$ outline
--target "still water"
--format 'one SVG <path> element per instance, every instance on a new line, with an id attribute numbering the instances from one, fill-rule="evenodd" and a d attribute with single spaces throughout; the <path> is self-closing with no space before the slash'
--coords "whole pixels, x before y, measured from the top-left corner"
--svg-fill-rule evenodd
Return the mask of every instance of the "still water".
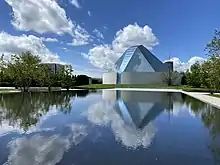
<path id="1" fill-rule="evenodd" d="M 126 165 L 193 165 L 212 165 L 219 164 L 220 160 L 220 110 L 182 94 L 178 93 L 145 92 L 127 91 L 103 90 L 96 92 L 83 91 L 48 93 L 12 94 L 0 95 L 0 164 L 25 165 Z"/>

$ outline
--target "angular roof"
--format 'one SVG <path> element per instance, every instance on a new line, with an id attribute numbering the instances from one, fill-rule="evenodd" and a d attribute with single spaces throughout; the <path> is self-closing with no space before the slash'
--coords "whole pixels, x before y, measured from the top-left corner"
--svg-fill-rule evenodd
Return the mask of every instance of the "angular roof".
<path id="1" fill-rule="evenodd" d="M 137 45 L 139 46 L 133 46 L 127 49 L 123 54 L 118 60 L 115 65 L 116 71 L 119 73 L 132 70 L 131 68 L 137 67 L 141 65 L 142 65 L 141 73 L 142 72 L 147 72 L 151 71 L 156 72 L 164 72 L 168 71 L 168 67 L 167 65 L 163 63 L 147 49 L 142 45 Z M 130 63 L 131 66 L 132 64 L 132 67 L 128 67 Z M 144 67 L 142 66 L 145 65 Z M 140 62 L 141 61 L 143 62 Z"/>

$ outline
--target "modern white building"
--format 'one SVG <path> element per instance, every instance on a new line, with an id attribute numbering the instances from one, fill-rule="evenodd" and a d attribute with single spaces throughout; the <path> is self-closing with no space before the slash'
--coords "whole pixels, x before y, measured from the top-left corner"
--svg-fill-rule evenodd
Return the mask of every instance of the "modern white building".
<path id="1" fill-rule="evenodd" d="M 133 46 L 127 49 L 115 64 L 115 67 L 112 72 L 108 72 L 103 74 L 103 84 L 164 84 L 164 79 L 165 73 L 172 72 L 173 72 L 173 62 L 169 62 L 163 63 L 147 49 L 143 46 L 141 45 L 137 45 L 139 46 Z M 180 82 L 176 82 L 177 85 Z"/>

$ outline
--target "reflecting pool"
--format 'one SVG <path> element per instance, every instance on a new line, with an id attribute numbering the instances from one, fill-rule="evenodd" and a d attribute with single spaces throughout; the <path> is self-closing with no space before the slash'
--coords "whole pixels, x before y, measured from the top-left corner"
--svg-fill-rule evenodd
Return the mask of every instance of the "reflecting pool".
<path id="1" fill-rule="evenodd" d="M 62 165 L 138 165 L 163 165 L 167 164 L 172 165 L 214 165 L 220 163 L 220 110 L 180 93 L 152 92 L 122 91 L 111 90 L 95 91 L 80 90 L 80 91 L 45 93 L 24 93 L 6 94 L 0 95 L 0 164 L 7 165 L 53 165 L 57 164 Z"/>

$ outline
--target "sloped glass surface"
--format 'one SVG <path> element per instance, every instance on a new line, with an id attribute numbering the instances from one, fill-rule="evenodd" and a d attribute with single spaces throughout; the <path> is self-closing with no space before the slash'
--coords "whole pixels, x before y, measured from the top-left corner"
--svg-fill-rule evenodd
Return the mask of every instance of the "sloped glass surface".
<path id="1" fill-rule="evenodd" d="M 153 69 L 157 72 L 167 72 L 168 70 L 168 66 L 160 61 L 160 60 L 147 49 L 143 46 L 141 45 L 138 47 L 139 49 L 151 65 Z"/>
<path id="2" fill-rule="evenodd" d="M 155 72 L 151 65 L 139 49 L 140 48 L 137 48 L 129 62 L 124 71 L 125 72 Z"/>
<path id="3" fill-rule="evenodd" d="M 134 46 L 127 49 L 124 53 L 118 60 L 115 65 L 115 69 L 119 74 L 123 72 L 167 72 L 168 70 L 168 66 L 160 61 L 157 57 L 152 54 L 152 53 L 143 46 L 141 45 L 137 46 Z"/>
<path id="4" fill-rule="evenodd" d="M 128 49 L 127 49 L 123 55 L 123 58 L 121 64 L 119 68 L 118 73 L 124 72 L 124 71 L 128 64 L 134 54 L 134 53 L 137 48 L 138 47 L 132 47 Z"/>

